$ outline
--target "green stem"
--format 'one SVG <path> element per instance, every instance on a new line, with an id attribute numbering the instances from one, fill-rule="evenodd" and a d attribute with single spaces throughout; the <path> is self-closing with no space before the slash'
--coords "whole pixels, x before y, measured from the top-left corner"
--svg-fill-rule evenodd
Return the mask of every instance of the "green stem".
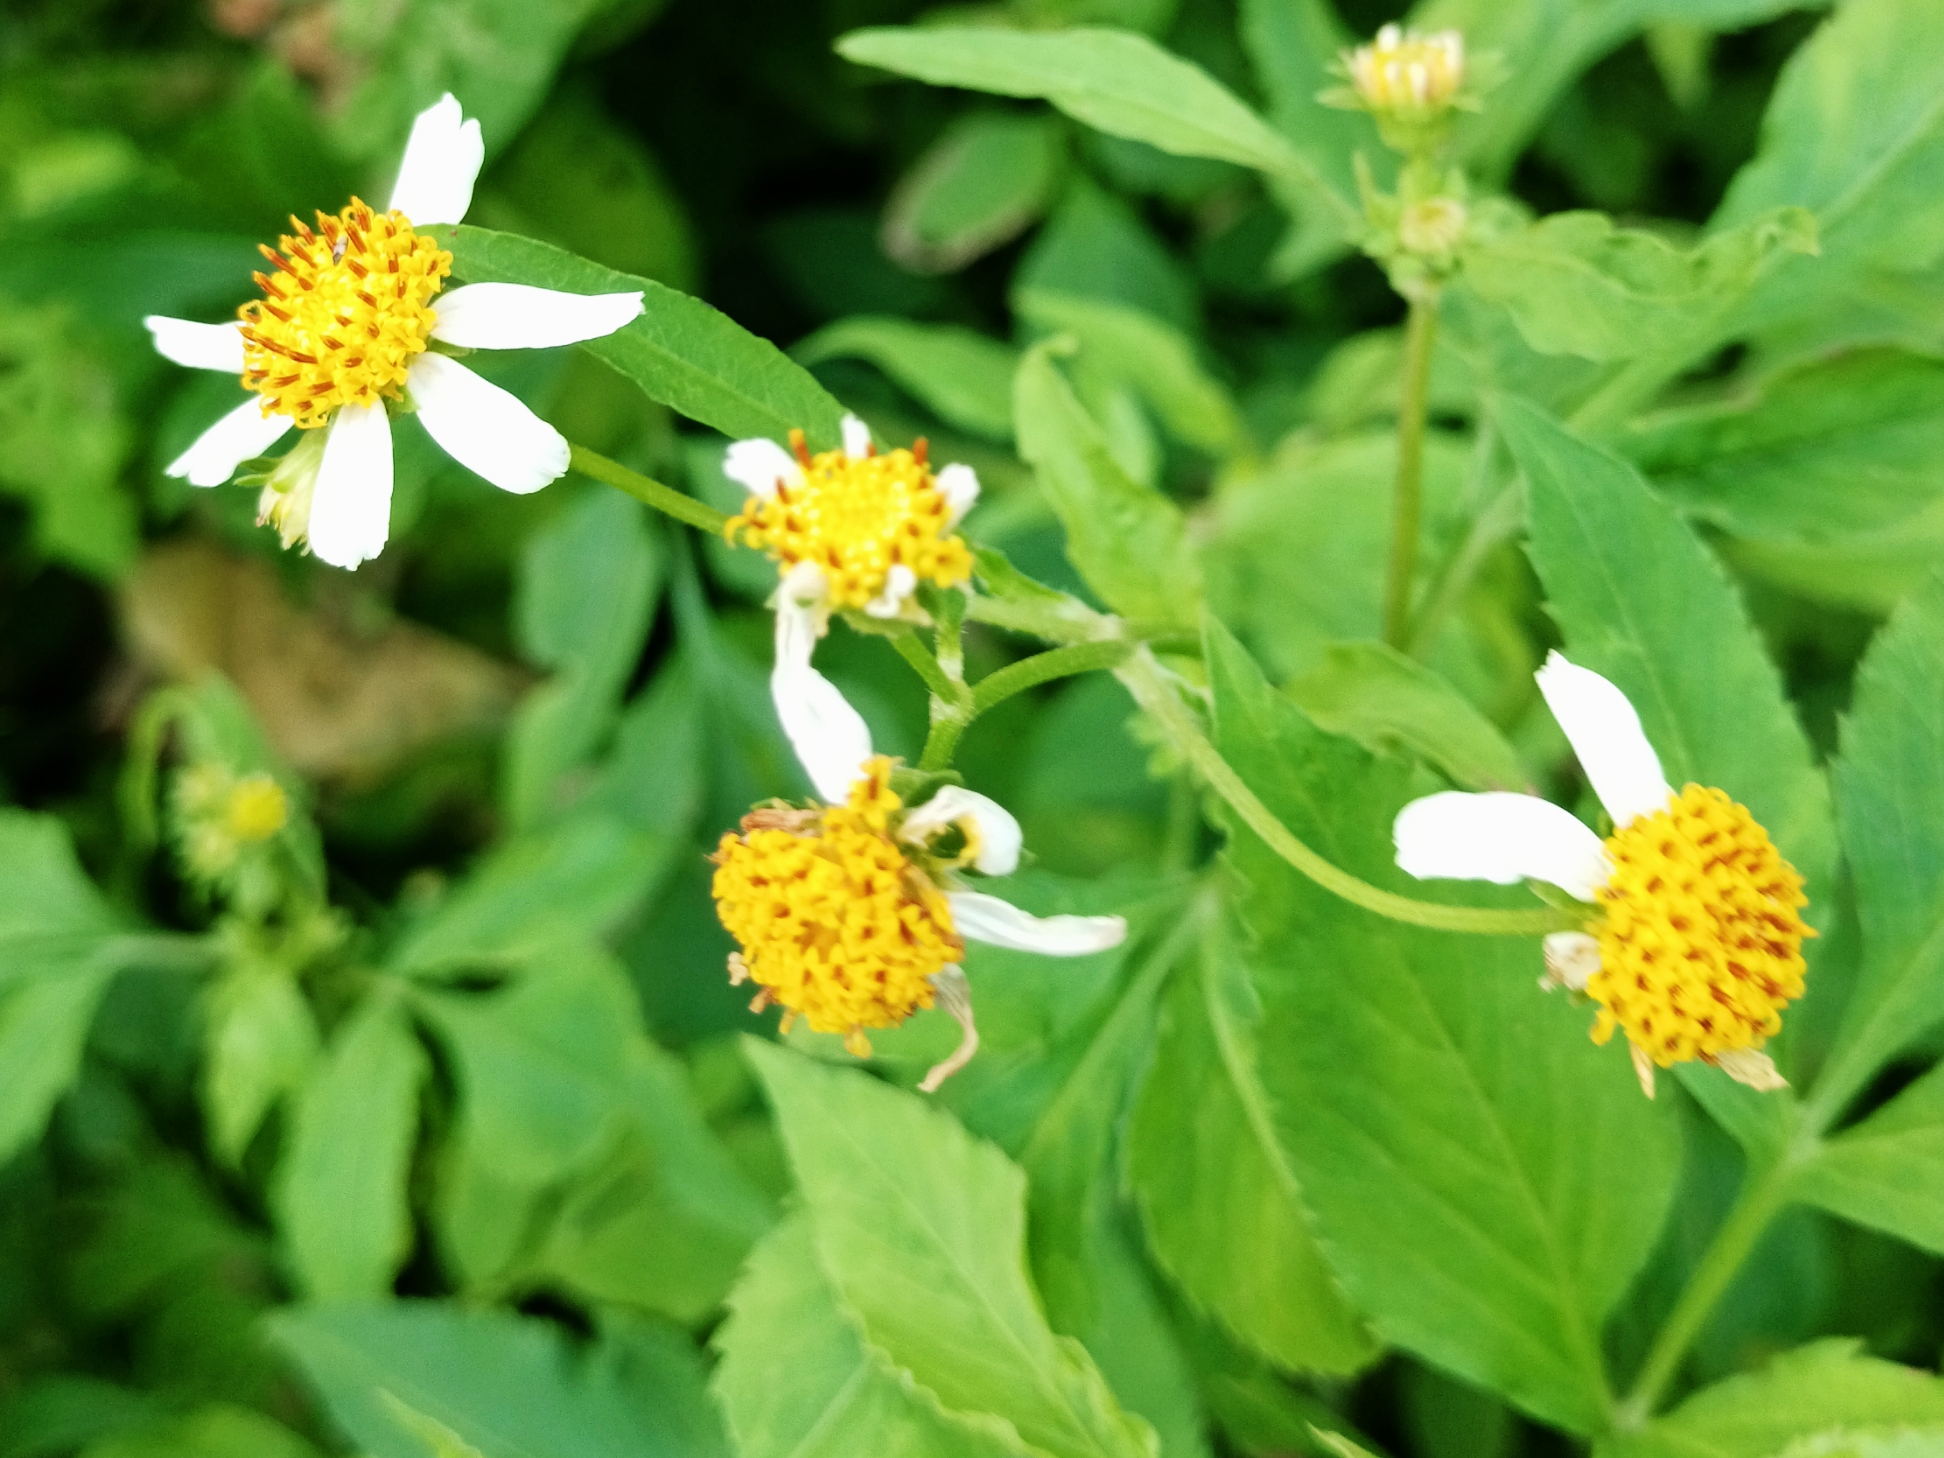
<path id="1" fill-rule="evenodd" d="M 972 711 L 976 717 L 1016 694 L 1059 678 L 1117 666 L 1133 652 L 1134 644 L 1123 640 L 1105 640 L 1100 642 L 1065 646 L 1027 657 L 994 672 L 972 687 Z"/>
<path id="2" fill-rule="evenodd" d="M 1406 332 L 1398 427 L 1398 453 L 1383 626 L 1383 641 L 1401 651 L 1407 646 L 1411 603 L 1417 562 L 1422 496 L 1422 470 L 1430 369 L 1437 324 L 1437 303 L 1434 295 L 1411 299 Z"/>
<path id="3" fill-rule="evenodd" d="M 1375 887 L 1335 865 L 1301 841 L 1261 802 L 1203 733 L 1193 714 L 1176 694 L 1150 653 L 1143 647 L 1116 673 L 1140 706 L 1158 721 L 1172 743 L 1253 831 L 1281 857 L 1316 884 L 1359 907 L 1395 921 L 1440 930 L 1488 935 L 1535 936 L 1583 927 L 1584 915 L 1560 909 L 1498 910 L 1423 902 Z"/>
<path id="4" fill-rule="evenodd" d="M 943 770 L 950 766 L 959 739 L 972 720 L 968 715 L 934 699 L 934 716 L 926 742 L 921 755 L 919 768 L 928 771 Z"/>
<path id="5" fill-rule="evenodd" d="M 891 641 L 895 649 L 917 672 L 932 694 L 947 699 L 955 698 L 960 687 L 948 679 L 934 656 L 925 646 L 914 629 L 893 635 Z"/>
<path id="6" fill-rule="evenodd" d="M 729 519 L 727 515 L 677 490 L 634 471 L 580 445 L 570 443 L 570 469 L 609 485 L 686 524 L 720 536 Z"/>

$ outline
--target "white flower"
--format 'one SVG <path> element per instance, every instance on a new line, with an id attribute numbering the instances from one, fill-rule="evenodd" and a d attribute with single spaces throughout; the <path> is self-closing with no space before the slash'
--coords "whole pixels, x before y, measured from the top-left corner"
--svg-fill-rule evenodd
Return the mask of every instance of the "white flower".
<path id="1" fill-rule="evenodd" d="M 178 364 L 238 375 L 253 396 L 210 428 L 166 470 L 198 487 L 218 486 L 300 424 L 328 433 L 323 450 L 303 453 L 264 490 L 262 516 L 277 523 L 287 544 L 306 539 L 319 559 L 346 569 L 379 555 L 388 537 L 393 475 L 390 404 L 413 408 L 432 437 L 452 457 L 503 490 L 528 494 L 561 477 L 570 463 L 568 442 L 514 396 L 429 346 L 495 349 L 556 347 L 612 334 L 643 312 L 640 292 L 586 296 L 517 284 L 483 283 L 440 292 L 449 262 L 413 229 L 462 221 L 485 153 L 478 122 L 466 120 L 450 94 L 416 118 L 387 212 L 380 214 L 357 203 L 284 241 L 284 254 L 264 250 L 278 273 L 260 276 L 266 298 L 246 307 L 244 322 L 213 325 L 153 316 L 146 320 L 158 351 Z"/>

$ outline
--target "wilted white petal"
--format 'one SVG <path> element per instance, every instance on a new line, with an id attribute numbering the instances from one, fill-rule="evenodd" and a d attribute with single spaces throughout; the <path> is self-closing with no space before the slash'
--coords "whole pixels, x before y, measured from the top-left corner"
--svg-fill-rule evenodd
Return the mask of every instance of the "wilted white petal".
<path id="1" fill-rule="evenodd" d="M 293 426 L 292 418 L 280 414 L 264 415 L 258 397 L 252 396 L 203 432 L 189 448 L 165 469 L 168 476 L 186 478 L 193 486 L 214 487 L 228 481 L 240 463 L 262 454 Z"/>
<path id="2" fill-rule="evenodd" d="M 970 466 L 958 463 L 945 465 L 937 474 L 934 484 L 949 505 L 949 511 L 945 529 L 950 530 L 960 522 L 978 498 L 980 487 L 976 474 Z"/>
<path id="3" fill-rule="evenodd" d="M 584 295 L 513 283 L 470 284 L 439 295 L 435 301 L 437 320 L 430 337 L 463 348 L 506 349 L 555 347 L 603 337 L 621 329 L 643 313 L 642 292 Z"/>
<path id="4" fill-rule="evenodd" d="M 464 120 L 459 101 L 449 92 L 415 119 L 388 207 L 403 213 L 414 227 L 459 223 L 466 213 L 484 157 L 483 141 L 478 120 Z"/>
<path id="5" fill-rule="evenodd" d="M 1597 938 L 1585 933 L 1568 931 L 1549 934 L 1543 940 L 1542 946 L 1546 973 L 1542 986 L 1563 987 L 1575 992 L 1584 992 L 1593 975 L 1599 971 L 1601 964 L 1600 947 Z"/>
<path id="6" fill-rule="evenodd" d="M 390 426 L 384 403 L 341 406 L 330 426 L 316 483 L 309 524 L 311 550 L 322 561 L 348 570 L 380 554 L 387 540 L 393 483 L 393 461 Z"/>
<path id="7" fill-rule="evenodd" d="M 980 1041 L 974 1018 L 969 986 L 961 968 L 953 964 L 926 979 L 934 990 L 936 1006 L 945 1011 L 961 1025 L 961 1041 L 952 1054 L 930 1069 L 918 1088 L 921 1093 L 933 1093 L 947 1079 L 966 1065 L 978 1051 Z"/>
<path id="8" fill-rule="evenodd" d="M 1086 955 L 1116 947 L 1125 939 L 1126 925 L 1123 917 L 1060 915 L 1039 919 L 992 895 L 958 890 L 947 894 L 956 932 L 966 938 L 1009 949 L 1058 956 Z"/>
<path id="9" fill-rule="evenodd" d="M 1411 802 L 1398 813 L 1393 831 L 1399 868 L 1420 879 L 1452 878 L 1514 884 L 1530 879 L 1553 884 L 1582 900 L 1591 900 L 1610 873 L 1600 837 L 1565 810 L 1537 797 L 1507 792 L 1472 793 L 1443 792 Z"/>
<path id="10" fill-rule="evenodd" d="M 978 852 L 970 864 L 981 873 L 994 876 L 1010 875 L 1017 867 L 1023 839 L 1018 822 L 1009 812 L 988 797 L 958 786 L 946 785 L 907 814 L 899 831 L 901 839 L 921 847 L 951 826 L 970 820 Z"/>
<path id="11" fill-rule="evenodd" d="M 885 619 L 896 618 L 902 613 L 905 603 L 916 589 L 918 580 L 913 570 L 899 562 L 888 569 L 885 586 L 878 596 L 868 601 L 863 608 L 868 616 Z"/>
<path id="12" fill-rule="evenodd" d="M 1750 1049 L 1727 1050 L 1715 1056 L 1716 1064 L 1734 1080 L 1761 1092 L 1775 1091 L 1788 1087 L 1788 1082 L 1778 1071 L 1771 1057 L 1765 1053 Z"/>
<path id="13" fill-rule="evenodd" d="M 157 352 L 173 362 L 187 367 L 241 375 L 245 367 L 241 322 L 206 324 L 160 316 L 147 316 L 143 322 L 150 332 Z"/>
<path id="14" fill-rule="evenodd" d="M 804 479 L 800 465 L 792 454 L 767 437 L 735 441 L 727 448 L 722 469 L 725 476 L 741 485 L 752 495 L 766 501 L 775 496 L 779 482 L 793 489 L 802 484 Z"/>
<path id="15" fill-rule="evenodd" d="M 568 470 L 571 449 L 560 433 L 533 413 L 522 401 L 449 357 L 426 351 L 409 367 L 408 388 L 424 428 L 449 455 L 499 488 L 518 494 L 531 493 L 559 478 Z"/>
<path id="16" fill-rule="evenodd" d="M 818 633 L 815 607 L 799 602 L 786 592 L 778 601 L 775 662 L 771 678 L 772 697 L 782 726 L 821 801 L 842 805 L 873 751 L 869 731 L 861 716 L 826 678 L 809 665 Z"/>
<path id="17" fill-rule="evenodd" d="M 1656 1069 L 1652 1057 L 1644 1050 L 1637 1045 L 1630 1042 L 1628 1046 L 1633 1067 L 1643 1093 L 1650 1100 L 1655 1099 L 1656 1087 Z"/>
<path id="18" fill-rule="evenodd" d="M 857 416 L 846 413 L 841 422 L 842 439 L 846 455 L 853 460 L 863 459 L 871 453 L 872 438 L 869 427 Z"/>
<path id="19" fill-rule="evenodd" d="M 1617 829 L 1639 816 L 1665 809 L 1672 795 L 1654 748 L 1645 735 L 1637 713 L 1620 688 L 1593 671 L 1579 667 L 1554 650 L 1535 676 L 1544 698 L 1572 746 L 1591 785 Z"/>

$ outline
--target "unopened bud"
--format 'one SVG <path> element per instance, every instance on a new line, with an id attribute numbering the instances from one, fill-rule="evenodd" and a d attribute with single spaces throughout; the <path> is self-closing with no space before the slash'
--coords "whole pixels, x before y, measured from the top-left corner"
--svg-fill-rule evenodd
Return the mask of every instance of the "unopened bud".
<path id="1" fill-rule="evenodd" d="M 1466 75 L 1462 33 L 1451 29 L 1426 36 L 1391 23 L 1381 28 L 1373 42 L 1353 49 L 1345 62 L 1359 100 L 1370 110 L 1402 116 L 1426 115 L 1448 109 L 1458 97 Z"/>

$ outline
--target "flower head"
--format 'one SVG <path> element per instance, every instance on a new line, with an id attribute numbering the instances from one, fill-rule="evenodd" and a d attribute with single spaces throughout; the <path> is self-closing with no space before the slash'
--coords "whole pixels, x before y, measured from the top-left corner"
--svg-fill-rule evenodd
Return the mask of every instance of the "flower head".
<path id="1" fill-rule="evenodd" d="M 184 865 L 197 880 L 216 885 L 228 878 L 249 847 L 272 838 L 289 822 L 287 794 L 271 775 L 261 772 L 238 776 L 218 763 L 203 763 L 184 770 L 176 777 L 172 792 L 172 804 Z"/>
<path id="2" fill-rule="evenodd" d="M 1402 116 L 1432 114 L 1446 110 L 1457 101 L 1465 79 L 1465 58 L 1462 34 L 1454 29 L 1427 35 L 1392 24 L 1383 25 L 1372 42 L 1355 48 L 1343 59 L 1359 103 L 1368 110 Z"/>
<path id="3" fill-rule="evenodd" d="M 1587 931 L 1558 933 L 1546 940 L 1547 982 L 1583 994 L 1599 1005 L 1591 1037 L 1603 1045 L 1616 1030 L 1626 1033 L 1643 1086 L 1651 1096 L 1654 1069 L 1698 1058 L 1759 1089 L 1784 1085 L 1762 1046 L 1780 1029 L 1783 1008 L 1803 993 L 1802 940 L 1816 934 L 1802 921 L 1803 882 L 1748 811 L 1721 790 L 1691 784 L 1676 793 L 1667 783 L 1635 712 L 1617 686 L 1555 653 L 1538 675 L 1539 685 L 1616 829 L 1603 841 L 1564 809 L 1525 795 L 1444 793 L 1415 801 L 1400 812 L 1395 825 L 1398 864 L 1420 878 L 1452 877 L 1507 882 L 1542 880 L 1590 903 Z"/>
<path id="4" fill-rule="evenodd" d="M 1005 876 L 1017 866 L 1022 841 L 1016 820 L 988 797 L 951 785 L 908 807 L 892 787 L 892 761 L 873 753 L 867 726 L 838 690 L 809 665 L 815 629 L 800 615 L 780 614 L 772 693 L 782 722 L 821 800 L 806 807 L 758 807 L 718 844 L 712 888 L 720 919 L 741 946 L 730 960 L 731 981 L 760 984 L 754 1007 L 782 1004 L 787 1021 L 801 1014 L 813 1031 L 843 1034 L 853 1055 L 869 1054 L 868 1030 L 898 1025 L 917 1011 L 942 1003 L 964 1029 L 959 1050 L 929 1073 L 921 1088 L 930 1092 L 972 1057 L 979 1042 L 962 971 L 965 939 L 1064 957 L 1113 948 L 1126 934 L 1121 917 L 1033 917 L 999 898 L 964 887 L 961 870 Z"/>
<path id="5" fill-rule="evenodd" d="M 244 304 L 233 324 L 203 324 L 153 315 L 146 321 L 159 352 L 177 363 L 236 375 L 253 397 L 218 421 L 167 469 L 197 486 L 218 486 L 294 428 L 311 433 L 270 475 L 260 503 L 260 520 L 276 524 L 287 547 L 303 541 L 324 561 L 347 569 L 378 555 L 387 541 L 393 476 L 390 415 L 412 410 L 445 452 L 495 485 L 518 494 L 534 491 L 565 474 L 568 443 L 515 397 L 459 364 L 446 350 L 551 347 L 613 334 L 642 312 L 642 294 L 578 295 L 514 284 L 475 284 L 445 292 L 452 256 L 420 229 L 462 220 L 485 152 L 478 122 L 464 121 L 458 101 L 449 95 L 417 117 L 389 204 L 382 212 L 355 198 L 335 214 L 318 212 L 314 227 L 292 218 L 292 232 L 262 251 L 270 269 L 254 275 L 263 297 Z"/>
<path id="6" fill-rule="evenodd" d="M 723 472 L 751 493 L 742 512 L 727 523 L 728 539 L 768 551 L 778 563 L 785 599 L 813 605 L 821 615 L 836 607 L 859 609 L 878 617 L 897 617 L 921 581 L 947 588 L 970 579 L 971 552 L 953 530 L 977 498 L 979 486 L 972 468 L 955 463 L 933 472 L 923 437 L 910 448 L 879 453 L 862 421 L 845 416 L 843 449 L 810 454 L 801 431 L 791 431 L 791 451 L 763 438 L 734 442 L 727 451 Z"/>

